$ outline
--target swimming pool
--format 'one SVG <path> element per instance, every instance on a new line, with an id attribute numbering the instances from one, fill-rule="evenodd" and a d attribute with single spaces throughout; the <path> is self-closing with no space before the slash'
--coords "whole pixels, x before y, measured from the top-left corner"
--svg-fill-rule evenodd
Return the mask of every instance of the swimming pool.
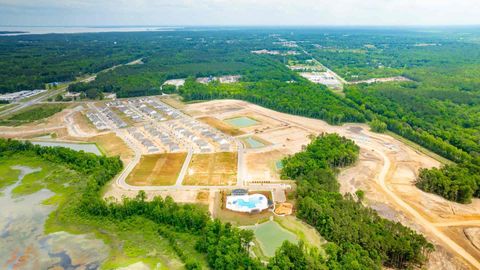
<path id="1" fill-rule="evenodd" d="M 227 196 L 227 202 L 226 207 L 231 210 L 239 212 L 243 212 L 262 211 L 268 208 L 268 200 L 265 195 L 259 194 L 253 194 L 251 195 L 231 196 Z"/>
<path id="2" fill-rule="evenodd" d="M 239 117 L 223 120 L 227 123 L 237 128 L 242 128 L 249 127 L 255 125 L 257 125 L 259 122 L 255 120 L 248 117 L 242 116 L 243 117 Z"/>
<path id="3" fill-rule="evenodd" d="M 245 201 L 244 199 L 239 199 L 235 201 L 233 201 L 233 204 L 237 204 L 241 207 L 247 207 L 251 209 L 255 208 L 258 205 L 262 202 L 263 198 L 264 197 L 257 196 L 259 197 L 250 197 L 249 200 Z"/>

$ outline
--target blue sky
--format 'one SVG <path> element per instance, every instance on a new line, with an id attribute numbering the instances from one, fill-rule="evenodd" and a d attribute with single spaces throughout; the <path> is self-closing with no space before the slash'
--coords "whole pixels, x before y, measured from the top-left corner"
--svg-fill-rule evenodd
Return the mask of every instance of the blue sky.
<path id="1" fill-rule="evenodd" d="M 0 0 L 0 25 L 137 25 L 469 25 L 473 24 L 480 25 L 480 0 L 295 0 L 137 0 Z"/>

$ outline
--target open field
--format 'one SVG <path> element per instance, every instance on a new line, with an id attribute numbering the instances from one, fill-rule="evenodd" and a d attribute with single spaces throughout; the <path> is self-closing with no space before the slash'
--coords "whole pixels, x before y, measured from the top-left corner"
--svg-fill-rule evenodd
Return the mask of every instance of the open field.
<path id="1" fill-rule="evenodd" d="M 312 134 L 329 133 L 337 133 L 355 141 L 361 148 L 359 161 L 353 166 L 343 170 L 339 176 L 342 192 L 354 193 L 358 189 L 365 190 L 366 202 L 379 212 L 383 217 L 401 222 L 425 234 L 427 238 L 435 244 L 438 249 L 430 255 L 437 260 L 428 267 L 444 268 L 450 265 L 456 265 L 458 269 L 475 269 L 474 265 L 480 258 L 471 250 L 466 237 L 461 230 L 446 233 L 440 229 L 441 224 L 452 222 L 473 222 L 480 221 L 480 200 L 476 199 L 470 204 L 466 205 L 450 202 L 438 196 L 423 192 L 413 185 L 420 168 L 438 167 L 442 163 L 392 136 L 370 132 L 368 126 L 360 124 L 348 124 L 341 126 L 332 126 L 320 120 L 284 114 L 245 102 L 234 100 L 217 100 L 203 103 L 190 104 L 187 109 L 200 114 L 211 113 L 211 116 L 220 119 L 242 115 L 246 115 L 260 121 L 260 125 L 241 130 L 248 132 L 254 132 L 255 136 L 265 139 L 273 144 L 262 151 L 251 149 L 246 150 L 248 178 L 254 178 L 277 180 L 278 176 L 272 173 L 271 165 L 283 156 L 300 151 L 310 140 L 308 136 Z"/>
<path id="2" fill-rule="evenodd" d="M 184 103 L 180 101 L 181 97 L 174 95 L 173 95 L 166 97 L 162 97 L 161 100 L 163 102 L 174 108 L 178 109 L 182 109 L 186 106 L 185 105 Z"/>
<path id="3" fill-rule="evenodd" d="M 26 124 L 47 118 L 61 111 L 68 106 L 64 104 L 38 104 L 40 105 L 35 105 L 24 109 L 17 113 L 11 116 L 4 118 L 0 119 L 0 125 L 9 126 L 17 126 L 21 125 Z"/>
<path id="4" fill-rule="evenodd" d="M 232 136 L 236 136 L 244 134 L 244 132 L 225 123 L 224 122 L 212 117 L 202 117 L 197 119 L 211 126 L 228 135 Z"/>
<path id="5" fill-rule="evenodd" d="M 88 119 L 82 112 L 77 112 L 72 115 L 72 117 L 74 122 L 80 129 L 86 133 L 92 134 L 97 132 L 94 125 Z"/>
<path id="6" fill-rule="evenodd" d="M 236 183 L 237 169 L 237 153 L 227 152 L 221 152 L 223 153 L 203 154 L 194 154 L 189 167 L 187 174 L 183 183 L 185 185 L 202 185 L 206 186 L 231 185 Z"/>
<path id="7" fill-rule="evenodd" d="M 108 133 L 106 134 L 99 135 L 92 137 L 88 138 L 88 142 L 95 142 L 104 153 L 108 156 L 119 156 L 125 163 L 133 157 L 133 151 L 125 143 L 125 142 L 113 133 Z"/>
<path id="8" fill-rule="evenodd" d="M 255 153 L 255 152 L 246 154 L 247 174 L 247 179 L 251 182 L 280 181 L 279 171 L 276 167 L 276 162 L 288 155 L 280 150 L 274 150 L 272 151 Z"/>
<path id="9" fill-rule="evenodd" d="M 171 153 L 167 154 L 143 155 L 138 165 L 134 168 L 132 172 L 127 178 L 127 183 L 136 186 L 163 186 L 175 184 L 181 168 L 186 157 L 186 153 Z"/>

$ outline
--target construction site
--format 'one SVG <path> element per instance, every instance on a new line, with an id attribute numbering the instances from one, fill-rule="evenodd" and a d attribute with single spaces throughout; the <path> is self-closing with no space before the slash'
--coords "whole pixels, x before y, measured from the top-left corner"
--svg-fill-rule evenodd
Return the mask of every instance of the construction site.
<path id="1" fill-rule="evenodd" d="M 428 269 L 477 269 L 480 256 L 480 200 L 476 199 L 470 204 L 460 204 L 448 201 L 438 196 L 423 192 L 414 186 L 414 182 L 420 168 L 440 167 L 442 161 L 433 154 L 403 142 L 391 136 L 371 132 L 367 126 L 362 124 L 330 125 L 323 121 L 281 113 L 242 101 L 234 100 L 219 100 L 199 103 L 183 104 L 175 97 L 157 97 L 122 99 L 114 101 L 90 102 L 73 105 L 43 122 L 17 127 L 0 127 L 1 137 L 38 140 L 84 143 L 95 143 L 104 154 L 120 156 L 125 165 L 124 171 L 108 186 L 104 196 L 120 199 L 124 196 L 134 197 L 139 190 L 144 190 L 149 198 L 157 195 L 170 196 L 177 202 L 199 203 L 206 204 L 212 215 L 234 215 L 221 208 L 223 193 L 243 189 L 265 195 L 280 209 L 285 207 L 288 192 L 296 188 L 292 181 L 280 179 L 283 158 L 298 152 L 309 143 L 312 137 L 322 133 L 337 133 L 354 141 L 361 148 L 359 161 L 355 165 L 340 171 L 339 178 L 342 192 L 354 194 L 358 189 L 365 192 L 365 204 L 376 210 L 382 217 L 402 223 L 424 234 L 436 247 L 429 261 Z M 250 219 L 252 214 L 243 214 L 245 218 Z M 264 218 L 265 211 L 257 215 Z"/>

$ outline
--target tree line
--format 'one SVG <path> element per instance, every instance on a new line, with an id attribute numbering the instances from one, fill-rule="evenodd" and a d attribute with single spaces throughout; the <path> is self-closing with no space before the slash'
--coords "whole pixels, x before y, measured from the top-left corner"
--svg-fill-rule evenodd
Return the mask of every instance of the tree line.
<path id="1" fill-rule="evenodd" d="M 365 121 L 364 115 L 350 105 L 349 101 L 336 96 L 323 86 L 312 84 L 303 80 L 293 83 L 269 80 L 254 82 L 248 82 L 232 84 L 221 84 L 217 83 L 203 84 L 198 83 L 191 79 L 186 81 L 185 85 L 179 89 L 179 93 L 181 94 L 185 101 L 200 100 L 225 99 L 239 99 L 248 101 L 275 110 L 291 114 L 315 118 L 322 119 L 332 124 L 338 124 L 346 122 L 361 122 Z"/>

